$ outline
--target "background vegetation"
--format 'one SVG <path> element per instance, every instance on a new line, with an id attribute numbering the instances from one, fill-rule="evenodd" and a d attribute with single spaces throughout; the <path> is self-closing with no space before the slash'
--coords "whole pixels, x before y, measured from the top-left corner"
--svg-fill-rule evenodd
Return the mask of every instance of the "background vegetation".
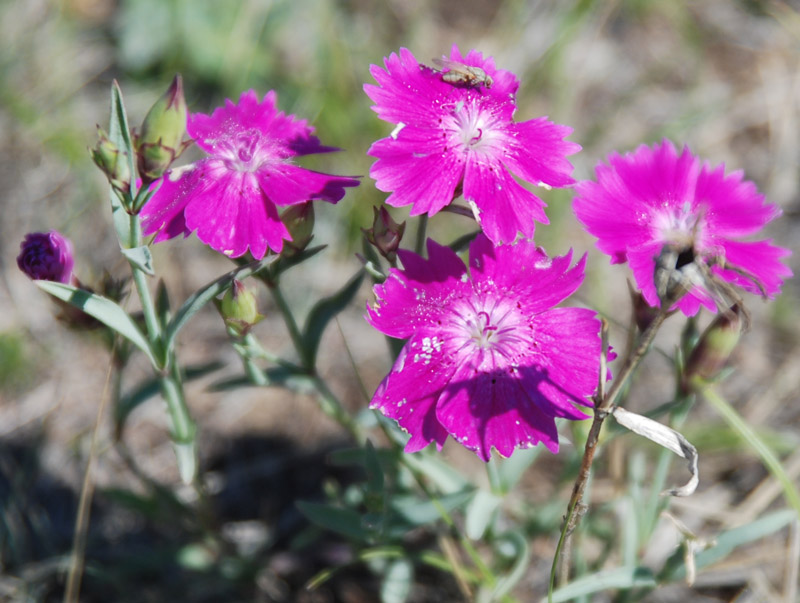
<path id="1" fill-rule="evenodd" d="M 177 72 L 182 73 L 190 110 L 205 112 L 246 89 L 278 91 L 280 108 L 310 120 L 322 140 L 345 151 L 317 159 L 319 166 L 337 173 L 364 175 L 363 182 L 336 207 L 319 208 L 315 240 L 331 248 L 292 272 L 291 301 L 301 314 L 313 298 L 338 290 L 357 268 L 360 232 L 385 196 L 372 186 L 366 149 L 391 129 L 371 112 L 361 86 L 370 80 L 368 66 L 404 45 L 422 61 L 448 53 L 451 44 L 482 50 L 521 79 L 517 120 L 543 115 L 574 127 L 576 178 L 588 178 L 608 153 L 666 137 L 731 170 L 742 169 L 785 214 L 768 231 L 779 245 L 797 250 L 800 152 L 800 14 L 796 3 L 747 0 L 648 1 L 644 0 L 479 1 L 365 0 L 1 0 L 0 5 L 0 578 L 0 600 L 59 601 L 91 436 L 109 367 L 109 358 L 97 337 L 67 330 L 53 318 L 53 304 L 16 270 L 14 259 L 24 232 L 57 228 L 75 241 L 77 275 L 86 280 L 123 269 L 108 213 L 106 183 L 88 159 L 97 123 L 106 124 L 111 79 L 119 80 L 134 125 Z M 386 596 L 385 568 L 354 562 L 354 542 L 308 524 L 296 501 L 323 501 L 364 479 L 358 470 L 331 460 L 347 439 L 304 393 L 262 388 L 210 393 L 209 385 L 238 369 L 222 323 L 209 307 L 184 337 L 180 354 L 189 365 L 222 360 L 220 371 L 189 384 L 190 405 L 200 425 L 201 461 L 213 498 L 213 536 L 197 527 L 190 492 L 180 489 L 161 404 L 154 398 L 134 410 L 118 443 L 106 416 L 93 477 L 97 486 L 87 543 L 82 601 L 371 601 Z M 593 600 L 770 601 L 797 595 L 798 527 L 775 513 L 788 506 L 750 444 L 709 406 L 699 404 L 683 431 L 700 451 L 701 486 L 692 498 L 670 501 L 670 511 L 702 541 L 720 538 L 723 545 L 707 556 L 693 588 L 683 584 L 678 569 L 659 588 L 605 589 Z M 661 567 L 676 551 L 680 535 L 671 521 L 650 514 L 657 506 L 652 479 L 664 456 L 629 434 L 604 446 L 590 490 L 593 511 L 576 546 L 579 573 L 593 578 L 637 564 Z M 736 368 L 719 389 L 770 448 L 796 485 L 800 475 L 800 290 L 793 279 L 774 303 L 748 299 L 754 319 L 731 362 Z M 581 449 L 579 429 L 556 458 L 543 453 L 502 503 L 506 519 L 530 544 L 531 555 L 512 593 L 522 602 L 544 595 L 556 537 Z M 550 225 L 537 229 L 537 241 L 554 254 L 590 251 L 588 278 L 577 299 L 612 320 L 616 346 L 624 346 L 628 309 L 625 270 L 611 269 L 572 217 L 569 190 L 548 193 Z M 352 412 L 368 404 L 344 347 L 352 352 L 359 377 L 370 394 L 391 363 L 384 342 L 361 319 L 367 286 L 322 341 L 321 369 Z M 193 238 L 154 247 L 156 262 L 179 298 L 230 268 L 228 263 Z M 656 342 L 665 355 L 652 354 L 631 391 L 627 408 L 644 413 L 673 398 L 669 356 L 682 326 L 676 316 L 672 330 Z M 452 575 L 423 565 L 415 575 L 408 600 L 459 600 L 462 596 Z M 265 298 L 257 335 L 272 350 L 286 348 L 283 328 Z M 469 475 L 483 475 L 483 463 L 454 445 L 445 447 L 444 459 Z M 439 549 L 441 529 L 418 529 L 404 546 L 421 551 Z M 317 571 L 344 564 L 346 568 L 312 592 L 303 588 Z M 431 232 L 447 239 L 457 234 L 434 218 Z M 126 375 L 125 389 L 136 387 L 136 370 Z M 797 254 L 788 261 L 798 271 Z"/>

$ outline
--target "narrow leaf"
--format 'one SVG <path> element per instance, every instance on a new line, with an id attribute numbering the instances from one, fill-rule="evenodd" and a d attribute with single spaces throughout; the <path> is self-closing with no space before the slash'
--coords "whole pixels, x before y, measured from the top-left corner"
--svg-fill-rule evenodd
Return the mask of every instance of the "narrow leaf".
<path id="1" fill-rule="evenodd" d="M 501 600 L 519 581 L 525 575 L 530 563 L 530 549 L 527 541 L 520 532 L 509 531 L 501 535 L 496 542 L 496 546 L 500 546 L 509 545 L 513 550 L 514 562 L 511 569 L 506 575 L 499 579 L 493 590 L 494 600 Z"/>
<path id="2" fill-rule="evenodd" d="M 129 126 L 120 88 L 116 80 L 112 83 L 111 92 L 110 115 L 108 135 L 109 139 L 127 158 L 131 175 L 136 175 L 135 159 Z M 120 242 L 125 245 L 132 241 L 132 228 L 131 217 L 124 208 L 117 192 L 110 186 L 110 201 L 112 209 L 112 217 Z M 135 177 L 132 178 L 131 188 L 135 187 Z"/>
<path id="3" fill-rule="evenodd" d="M 392 499 L 391 505 L 395 512 L 410 524 L 419 526 L 428 524 L 442 518 L 442 511 L 449 512 L 466 504 L 474 494 L 473 489 L 460 492 L 428 500 L 421 500 L 413 496 L 397 496 Z"/>
<path id="4" fill-rule="evenodd" d="M 117 304 L 109 299 L 69 285 L 51 281 L 37 280 L 36 285 L 49 294 L 78 308 L 107 326 L 127 339 L 145 353 L 153 366 L 157 366 L 150 344 L 130 316 Z"/>
<path id="5" fill-rule="evenodd" d="M 551 602 L 556 603 L 569 601 L 579 597 L 612 589 L 629 589 L 656 586 L 656 582 L 650 569 L 643 567 L 623 567 L 615 569 L 586 575 L 553 592 Z"/>
<path id="6" fill-rule="evenodd" d="M 716 537 L 714 545 L 695 555 L 695 565 L 697 569 L 709 566 L 726 558 L 738 547 L 763 538 L 784 528 L 796 519 L 797 515 L 793 510 L 785 509 L 764 516 L 750 523 L 723 532 Z M 682 579 L 686 574 L 686 566 L 682 564 L 672 571 L 668 571 L 665 576 L 659 576 L 663 580 L 669 580 Z"/>
<path id="7" fill-rule="evenodd" d="M 485 490 L 478 490 L 472 500 L 467 504 L 465 519 L 465 530 L 468 537 L 473 540 L 478 540 L 482 538 L 498 507 L 502 500 L 501 498 Z"/>
<path id="8" fill-rule="evenodd" d="M 157 286 L 155 301 L 155 305 L 156 315 L 161 327 L 162 332 L 166 329 L 170 316 L 170 302 L 167 288 L 163 280 L 160 279 Z"/>
<path id="9" fill-rule="evenodd" d="M 147 274 L 151 276 L 155 274 L 152 262 L 152 255 L 148 246 L 143 245 L 135 248 L 129 248 L 121 247 L 121 252 L 129 262 Z"/>
<path id="10" fill-rule="evenodd" d="M 515 451 L 513 455 L 506 459 L 492 457 L 492 462 L 496 462 L 496 469 L 500 487 L 502 492 L 506 493 L 513 489 L 526 470 L 531 466 L 538 457 L 544 448 L 544 446 L 536 446 L 532 448 L 522 448 Z"/>
<path id="11" fill-rule="evenodd" d="M 345 286 L 333 295 L 318 302 L 309 313 L 303 333 L 304 352 L 308 361 L 308 366 L 314 366 L 319 345 L 325 329 L 329 322 L 349 304 L 359 289 L 365 274 L 361 269 Z"/>
<path id="12" fill-rule="evenodd" d="M 278 276 L 290 268 L 303 262 L 325 249 L 327 245 L 318 246 L 304 249 L 302 252 L 285 257 L 282 254 L 279 258 L 272 271 L 275 277 Z"/>
<path id="13" fill-rule="evenodd" d="M 421 472 L 429 479 L 443 492 L 447 494 L 461 491 L 470 486 L 470 482 L 456 469 L 446 462 L 439 456 L 423 452 L 416 454 L 407 454 L 404 459 L 406 464 L 413 469 Z"/>
<path id="14" fill-rule="evenodd" d="M 314 524 L 349 538 L 360 541 L 367 541 L 369 534 L 362 526 L 361 517 L 355 510 L 334 507 L 324 504 L 299 501 L 297 505 L 301 512 Z"/>
<path id="15" fill-rule="evenodd" d="M 703 397 L 708 401 L 731 427 L 736 430 L 753 451 L 760 456 L 764 465 L 781 485 L 783 489 L 785 498 L 794 509 L 800 519 L 800 493 L 797 486 L 787 474 L 780 461 L 769 447 L 736 411 L 732 406 L 711 387 L 706 387 L 702 392 Z"/>

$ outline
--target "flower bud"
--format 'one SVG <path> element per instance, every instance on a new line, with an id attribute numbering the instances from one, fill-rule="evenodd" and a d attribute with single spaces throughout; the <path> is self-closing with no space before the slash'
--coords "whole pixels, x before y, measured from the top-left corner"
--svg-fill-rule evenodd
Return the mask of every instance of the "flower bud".
<path id="1" fill-rule="evenodd" d="M 187 108 L 182 87 L 181 75 L 176 75 L 169 89 L 151 108 L 145 118 L 136 141 L 139 171 L 145 185 L 161 177 L 186 146 L 183 139 L 186 132 Z"/>
<path id="2" fill-rule="evenodd" d="M 302 251 L 307 246 L 311 239 L 313 230 L 315 223 L 315 216 L 313 204 L 310 202 L 290 206 L 281 214 L 281 220 L 289 232 L 292 238 L 290 242 L 287 242 L 285 248 L 290 254 L 295 251 Z"/>
<path id="3" fill-rule="evenodd" d="M 645 299 L 641 292 L 634 288 L 634 287 L 628 280 L 628 287 L 631 298 L 634 320 L 640 332 L 644 332 L 656 317 L 660 310 L 651 306 Z"/>
<path id="4" fill-rule="evenodd" d="M 684 388 L 689 391 L 698 385 L 712 380 L 718 376 L 737 344 L 743 329 L 742 310 L 739 306 L 735 304 L 725 312 L 719 313 L 703 333 L 688 359 L 684 375 Z"/>
<path id="5" fill-rule="evenodd" d="M 65 283 L 71 282 L 74 263 L 72 246 L 69 240 L 53 229 L 52 231 L 45 233 L 28 233 L 20 246 L 21 251 L 17 259 L 18 267 L 29 277 L 34 280 L 47 280 Z"/>
<path id="6" fill-rule="evenodd" d="M 374 215 L 373 226 L 369 229 L 362 229 L 363 232 L 370 244 L 376 247 L 380 254 L 393 264 L 396 258 L 396 253 L 403 236 L 406 224 L 405 222 L 399 224 L 394 221 L 384 206 L 379 209 L 373 206 Z"/>
<path id="7" fill-rule="evenodd" d="M 127 154 L 119 149 L 108 137 L 107 133 L 98 126 L 98 142 L 94 149 L 90 149 L 90 153 L 94 162 L 104 173 L 113 187 L 122 192 L 130 191 L 131 173 L 129 161 Z"/>
<path id="8" fill-rule="evenodd" d="M 264 316 L 258 313 L 256 295 L 240 281 L 234 280 L 231 287 L 225 294 L 222 300 L 217 305 L 218 309 L 226 324 L 234 333 L 240 336 L 246 335 L 253 326 L 262 320 Z"/>

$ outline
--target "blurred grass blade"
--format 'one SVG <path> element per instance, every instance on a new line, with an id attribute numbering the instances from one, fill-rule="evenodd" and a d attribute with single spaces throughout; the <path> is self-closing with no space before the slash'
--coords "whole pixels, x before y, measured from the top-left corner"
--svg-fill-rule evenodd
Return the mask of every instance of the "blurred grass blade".
<path id="1" fill-rule="evenodd" d="M 473 498 L 467 506 L 465 517 L 465 530 L 468 537 L 473 540 L 477 540 L 481 539 L 492 519 L 503 498 L 485 490 L 478 490 Z"/>
<path id="2" fill-rule="evenodd" d="M 624 567 L 611 570 L 603 571 L 592 574 L 588 574 L 553 592 L 551 602 L 556 603 L 569 601 L 575 598 L 611 589 L 627 589 L 656 587 L 656 581 L 650 569 L 645 567 Z"/>
<path id="3" fill-rule="evenodd" d="M 702 390 L 702 395 L 715 409 L 732 428 L 736 430 L 752 449 L 761 459 L 765 466 L 781 485 L 787 502 L 794 508 L 796 514 L 800 519 L 800 492 L 784 470 L 780 461 L 771 450 L 727 401 L 717 393 L 713 387 L 707 387 Z"/>
<path id="4" fill-rule="evenodd" d="M 513 455 L 506 459 L 499 457 L 492 457 L 490 462 L 495 464 L 496 475 L 501 493 L 505 494 L 514 488 L 524 473 L 536 460 L 544 448 L 544 446 L 536 446 L 532 448 L 522 448 L 514 451 Z"/>
<path id="5" fill-rule="evenodd" d="M 513 553 L 514 563 L 511 569 L 506 575 L 499 579 L 492 592 L 493 596 L 493 600 L 501 600 L 519 581 L 524 575 L 529 566 L 530 560 L 530 549 L 527 541 L 519 531 L 510 531 L 501 535 L 495 543 L 495 547 L 500 547 L 509 546 L 513 548 Z"/>
<path id="6" fill-rule="evenodd" d="M 738 547 L 763 538 L 784 528 L 796 519 L 796 514 L 791 510 L 785 509 L 764 516 L 750 523 L 726 531 L 717 536 L 714 545 L 697 554 L 695 558 L 695 565 L 698 570 L 711 565 L 726 558 Z M 682 579 L 686 573 L 686 566 L 682 564 L 666 576 L 667 579 Z"/>
<path id="7" fill-rule="evenodd" d="M 382 603 L 405 603 L 410 595 L 414 580 L 414 571 L 413 564 L 407 559 L 399 559 L 391 562 L 383 578 L 381 585 L 380 594 Z"/>
<path id="8" fill-rule="evenodd" d="M 436 455 L 423 451 L 421 453 L 411 454 L 406 454 L 404 461 L 411 469 L 421 472 L 429 479 L 444 493 L 452 493 L 464 490 L 472 484 L 456 469 Z"/>
<path id="9" fill-rule="evenodd" d="M 419 526 L 428 524 L 442 518 L 442 511 L 450 512 L 465 505 L 474 495 L 473 489 L 460 492 L 428 500 L 421 500 L 414 496 L 397 496 L 392 499 L 391 504 L 393 510 L 410 524 Z"/>
<path id="10" fill-rule="evenodd" d="M 104 324 L 111 329 L 127 339 L 145 353 L 154 366 L 158 366 L 150 344 L 133 320 L 119 305 L 109 299 L 69 285 L 52 281 L 36 280 L 35 284 L 51 295 L 81 310 Z"/>

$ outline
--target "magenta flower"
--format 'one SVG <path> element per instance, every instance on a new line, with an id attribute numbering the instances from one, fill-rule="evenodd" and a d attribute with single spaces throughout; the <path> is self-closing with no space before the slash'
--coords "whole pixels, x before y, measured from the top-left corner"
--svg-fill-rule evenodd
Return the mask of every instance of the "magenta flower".
<path id="1" fill-rule="evenodd" d="M 140 213 L 145 236 L 156 233 L 156 242 L 195 231 L 200 240 L 227 256 L 238 257 L 249 251 L 258 260 L 270 249 L 280 253 L 284 240 L 291 240 L 291 236 L 279 217 L 277 206 L 293 205 L 311 200 L 323 200 L 336 203 L 344 196 L 346 187 L 358 186 L 358 180 L 316 172 L 299 167 L 293 163 L 294 157 L 337 150 L 321 145 L 306 122 L 276 110 L 276 92 L 270 91 L 260 103 L 254 90 L 242 94 L 237 105 L 229 100 L 210 115 L 191 114 L 186 131 L 209 156 L 193 164 L 167 172 L 161 181 L 161 186 Z"/>
<path id="2" fill-rule="evenodd" d="M 482 234 L 471 244 L 469 270 L 452 250 L 428 240 L 428 261 L 406 250 L 397 251 L 405 270 L 392 269 L 385 283 L 374 288 L 376 304 L 368 310 L 367 320 L 378 330 L 391 337 L 408 339 L 393 367 L 376 391 L 370 405 L 394 420 L 412 436 L 404 449 L 414 453 L 434 441 L 440 450 L 449 434 L 488 462 L 493 447 L 506 458 L 518 447 L 530 447 L 542 441 L 554 454 L 559 449 L 555 418 L 581 419 L 586 417 L 573 404 L 587 405 L 598 384 L 601 348 L 600 323 L 590 309 L 552 308 L 575 291 L 583 281 L 585 257 L 570 269 L 571 255 L 552 259 L 530 241 L 496 247 Z"/>
<path id="3" fill-rule="evenodd" d="M 379 85 L 365 85 L 364 90 L 376 104 L 372 107 L 381 119 L 397 125 L 390 137 L 376 141 L 367 153 L 378 158 L 369 172 L 379 190 L 392 193 L 386 202 L 395 207 L 411 205 L 411 215 L 436 214 L 462 192 L 485 234 L 495 243 L 512 242 L 520 231 L 529 238 L 534 234 L 535 222 L 548 223 L 542 200 L 519 184 L 514 177 L 545 187 L 565 187 L 573 184 L 572 166 L 565 157 L 580 150 L 580 145 L 563 140 L 573 129 L 547 121 L 545 117 L 523 122 L 511 121 L 516 108 L 515 95 L 520 83 L 511 72 L 495 68 L 494 61 L 473 50 L 463 57 L 455 45 L 442 71 L 418 63 L 411 52 L 404 48 L 384 60 L 385 70 L 373 64 L 369 70 Z M 471 73 L 484 74 L 485 78 L 476 78 Z M 466 73 L 460 82 L 459 72 Z"/>
<path id="4" fill-rule="evenodd" d="M 68 283 L 72 280 L 72 272 L 74 265 L 73 251 L 71 242 L 57 231 L 52 230 L 45 233 L 40 232 L 27 234 L 20 246 L 21 251 L 17 259 L 17 263 L 20 270 L 33 280 L 45 280 Z"/>
<path id="5" fill-rule="evenodd" d="M 671 142 L 666 140 L 651 147 L 643 145 L 633 152 L 622 156 L 612 153 L 607 165 L 599 164 L 596 169 L 597 181 L 579 182 L 573 210 L 589 232 L 598 238 L 598 249 L 611 256 L 612 263 L 629 262 L 636 282 L 646 301 L 656 308 L 660 303 L 654 280 L 656 259 L 667 245 L 682 251 L 687 262 L 702 262 L 718 279 L 749 291 L 773 297 L 780 292 L 782 281 L 793 273 L 780 260 L 790 254 L 790 250 L 772 245 L 771 240 L 745 241 L 740 239 L 758 232 L 763 226 L 782 213 L 776 205 L 767 204 L 752 182 L 744 180 L 741 170 L 725 176 L 723 166 L 712 168 L 708 162 L 702 162 L 685 147 L 679 156 Z M 716 312 L 715 297 L 699 282 L 676 304 L 687 317 L 696 314 L 701 304 Z"/>

